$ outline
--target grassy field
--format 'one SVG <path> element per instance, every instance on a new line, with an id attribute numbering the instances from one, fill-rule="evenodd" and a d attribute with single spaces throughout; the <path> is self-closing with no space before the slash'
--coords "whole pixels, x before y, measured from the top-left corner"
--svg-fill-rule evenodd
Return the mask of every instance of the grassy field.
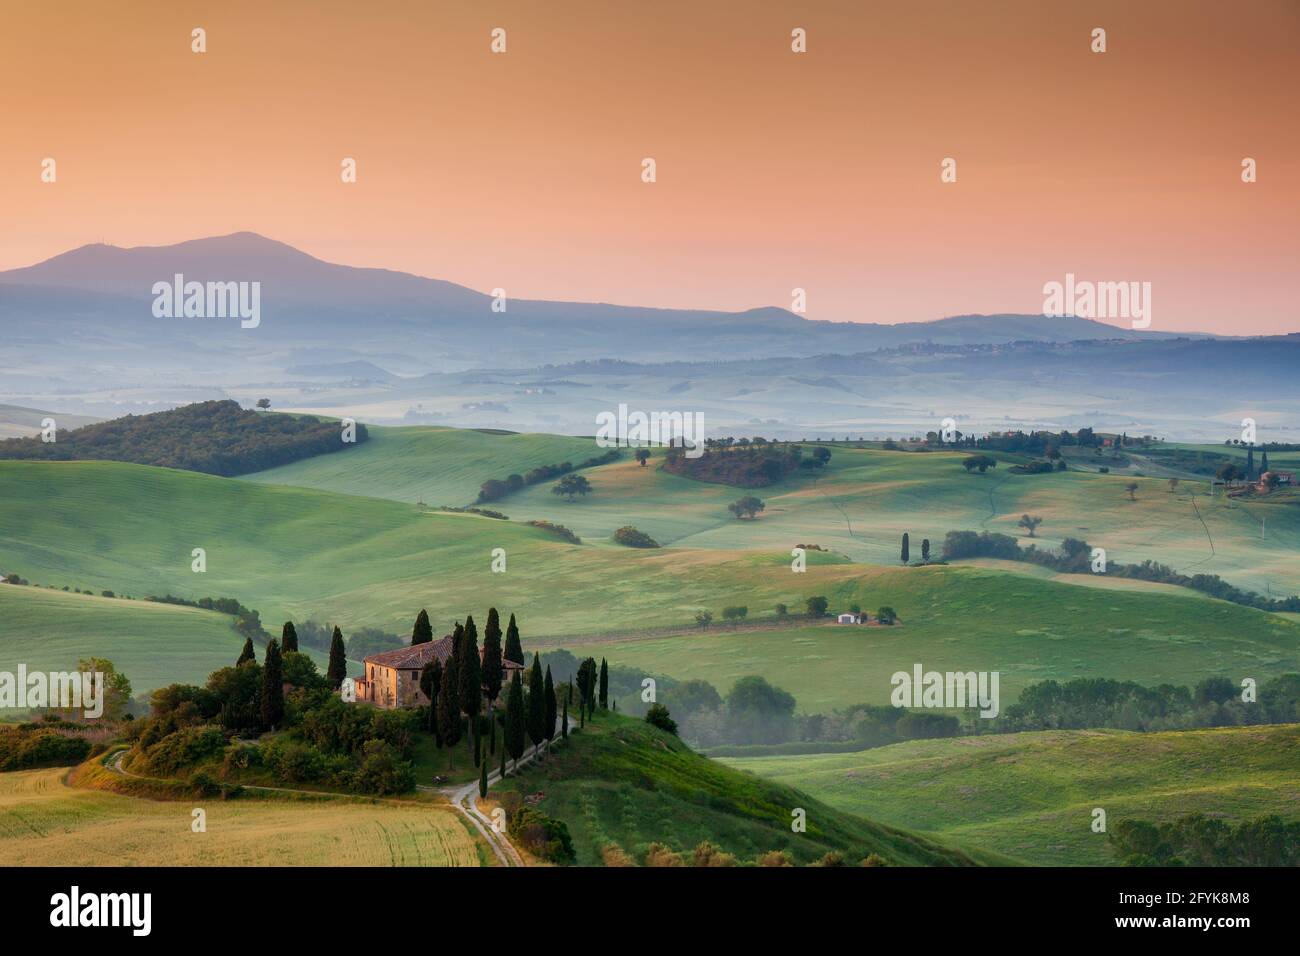
<path id="1" fill-rule="evenodd" d="M 66 593 L 31 587 L 0 585 L 0 668 L 12 670 L 21 662 L 30 670 L 75 670 L 78 660 L 93 654 L 110 659 L 119 672 L 127 675 L 136 694 L 177 681 L 201 683 L 212 670 L 235 663 L 245 640 L 234 631 L 231 616 L 199 609 Z"/>
<path id="2" fill-rule="evenodd" d="M 796 786 L 837 809 L 1046 865 L 1113 865 L 1105 836 L 1090 831 L 1094 807 L 1106 810 L 1108 827 L 1130 818 L 1164 821 L 1197 811 L 1235 822 L 1273 813 L 1295 820 L 1300 814 L 1300 724 L 1145 734 L 1110 731 L 1062 731 L 909 742 L 852 754 L 734 759 L 721 761 L 773 781 Z"/>
<path id="3" fill-rule="evenodd" d="M 523 474 L 534 467 L 570 461 L 576 464 L 603 452 L 592 440 L 545 434 L 500 434 L 473 430 L 422 426 L 400 427 L 368 426 L 369 440 L 348 453 L 346 461 L 339 455 L 322 455 L 243 477 L 247 480 L 390 499 L 413 504 L 421 500 L 434 507 L 441 505 L 463 506 L 475 502 L 481 483 L 490 478 L 504 479 L 511 473 Z"/>
<path id="4" fill-rule="evenodd" d="M 332 801 L 199 800 L 164 802 L 66 786 L 66 768 L 0 774 L 0 865 L 13 866 L 260 866 L 479 866 L 478 841 L 449 807 Z M 206 811 L 206 833 L 191 832 L 191 812 L 197 805 Z"/>
<path id="5" fill-rule="evenodd" d="M 1215 572 L 1240 586 L 1279 594 L 1300 592 L 1300 568 L 1294 560 L 1300 533 L 1300 506 L 1278 502 L 1211 499 L 1206 482 L 1186 480 L 1172 493 L 1165 477 L 1133 477 L 1148 458 L 1106 476 L 1091 470 L 1096 464 L 1082 452 L 1074 456 L 1086 469 L 1040 476 L 1012 475 L 1006 466 L 1024 459 L 1005 455 L 1001 467 L 984 475 L 966 474 L 959 464 L 970 452 L 905 452 L 832 444 L 832 463 L 814 478 L 804 473 L 758 492 L 768 507 L 758 522 L 738 522 L 725 507 L 747 491 L 673 476 L 657 469 L 659 451 L 646 468 L 630 460 L 586 471 L 596 490 L 592 498 L 568 506 L 550 493 L 551 482 L 543 482 L 493 505 L 516 519 L 542 518 L 567 524 L 589 541 L 607 541 L 616 528 L 631 523 L 666 545 L 710 549 L 788 549 L 797 543 L 816 542 L 863 562 L 894 563 L 903 531 L 911 533 L 914 553 L 928 536 L 937 552 L 949 530 L 992 530 L 1020 536 L 1016 523 L 1024 512 L 1043 516 L 1039 535 L 1048 547 L 1071 535 L 1107 549 L 1111 560 L 1130 562 L 1151 558 L 1185 572 Z M 349 456 L 322 456 L 251 476 L 255 480 L 413 502 L 420 498 L 432 505 L 469 503 L 483 480 L 553 461 L 585 459 L 598 451 L 591 440 L 534 434 L 501 436 L 466 430 L 420 427 L 374 428 L 372 440 Z M 1241 449 L 1171 445 L 1158 451 L 1187 448 L 1245 456 Z M 1275 465 L 1294 468 L 1300 455 L 1278 452 Z M 1136 501 L 1130 501 L 1124 487 L 1132 479 L 1140 484 Z"/>
<path id="6" fill-rule="evenodd" d="M 675 738 L 638 721 L 606 713 L 564 742 L 541 765 L 531 766 L 501 786 L 524 794 L 543 793 L 540 810 L 567 823 L 581 865 L 600 865 L 603 848 L 613 843 L 640 863 L 650 842 L 663 843 L 678 851 L 689 851 L 706 839 L 745 862 L 771 849 L 788 851 L 797 863 L 807 864 L 833 849 L 842 853 L 849 864 L 856 864 L 869 853 L 877 853 L 896 865 L 953 865 L 998 861 L 994 854 L 968 854 L 944 842 L 929 840 L 843 813 L 789 787 L 746 775 L 696 754 Z M 792 833 L 792 810 L 806 810 L 807 833 Z"/>
<path id="7" fill-rule="evenodd" d="M 616 528 L 631 523 L 667 546 L 712 549 L 789 549 L 799 543 L 816 543 L 859 561 L 891 565 L 898 561 L 902 533 L 910 533 L 914 560 L 927 537 L 937 555 L 948 530 L 986 530 L 1024 537 L 1017 523 L 1024 512 L 1042 516 L 1039 547 L 1055 547 L 1067 535 L 1107 549 L 1109 560 L 1130 563 L 1151 558 L 1185 573 L 1215 573 L 1240 586 L 1277 595 L 1300 593 L 1300 507 L 1290 503 L 1209 498 L 1205 482 L 1185 481 L 1172 493 L 1166 480 L 1072 471 L 1034 476 L 1010 474 L 1007 463 L 983 475 L 966 473 L 959 464 L 970 453 L 889 451 L 844 446 L 832 447 L 833 459 L 820 477 L 799 476 L 755 492 L 767 505 L 758 521 L 737 521 L 726 506 L 749 491 L 682 478 L 629 460 L 586 471 L 595 491 L 589 500 L 558 506 L 546 483 L 509 497 L 501 507 L 515 519 L 546 517 L 564 523 L 589 540 L 607 540 Z M 1136 500 L 1130 500 L 1124 486 L 1137 480 Z"/>
<path id="8" fill-rule="evenodd" d="M 408 633 L 418 608 L 427 607 L 437 628 L 468 612 L 483 616 L 490 605 L 518 613 L 525 644 L 545 636 L 547 645 L 690 623 L 696 610 L 745 603 L 753 616 L 768 614 L 778 601 L 798 610 L 810 595 L 825 594 L 836 611 L 856 601 L 868 609 L 893 604 L 906 624 L 895 632 L 802 627 L 731 635 L 713 633 L 612 643 L 600 652 L 616 661 L 675 676 L 705 676 L 724 690 L 742 673 L 762 673 L 788 687 L 808 710 L 882 698 L 892 672 L 915 664 L 1002 670 L 1004 694 L 1039 678 L 1107 675 L 1138 680 L 1191 682 L 1212 674 L 1268 676 L 1297 666 L 1300 629 L 1291 621 L 1238 606 L 1142 590 L 1104 590 L 987 569 L 936 566 L 906 569 L 853 564 L 843 557 L 810 552 L 808 572 L 792 574 L 787 546 L 760 551 L 697 548 L 637 550 L 606 543 L 570 545 L 528 526 L 469 515 L 430 513 L 390 501 L 109 462 L 1 462 L 0 467 L 0 566 L 40 583 L 136 595 L 233 596 L 259 611 L 267 624 L 306 617 Z M 87 641 L 111 658 L 134 621 L 115 627 L 116 639 Z M 507 573 L 491 573 L 491 551 L 499 546 L 508 552 Z M 190 554 L 196 546 L 207 551 L 207 572 L 193 573 Z M 551 505 L 565 519 L 595 505 Z M 762 521 L 727 533 L 762 532 Z M 7 640 L 12 626 L 0 622 L 0 641 Z M 213 654 L 224 662 L 229 644 Z"/>
<path id="9" fill-rule="evenodd" d="M 1004 706 L 1027 684 L 1050 678 L 1109 677 L 1153 684 L 1167 682 L 1190 686 L 1207 676 L 1271 676 L 1300 669 L 1300 632 L 1291 620 L 1219 601 L 1142 589 L 1103 590 L 975 568 L 943 567 L 865 570 L 855 565 L 825 568 L 816 584 L 837 609 L 855 602 L 871 610 L 888 603 L 898 611 L 903 624 L 892 628 L 844 626 L 793 621 L 783 629 L 726 631 L 719 629 L 669 637 L 557 642 L 576 652 L 654 673 L 707 679 L 725 693 L 739 676 L 758 673 L 794 694 L 801 710 L 821 712 L 854 703 L 887 704 L 892 674 L 921 662 L 928 670 L 999 670 Z M 787 592 L 775 592 L 794 607 L 796 595 L 812 593 L 813 581 L 788 584 L 789 574 L 773 583 L 786 582 Z M 750 577 L 751 588 L 764 580 L 755 568 Z"/>

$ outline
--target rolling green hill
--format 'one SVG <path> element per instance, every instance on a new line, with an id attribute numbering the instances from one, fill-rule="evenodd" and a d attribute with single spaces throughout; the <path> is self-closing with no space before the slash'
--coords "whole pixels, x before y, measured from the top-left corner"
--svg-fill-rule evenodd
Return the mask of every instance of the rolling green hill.
<path id="1" fill-rule="evenodd" d="M 789 549 L 797 543 L 816 543 L 862 562 L 897 564 L 902 533 L 910 533 L 913 559 L 918 558 L 921 540 L 929 538 L 936 557 L 948 530 L 987 530 L 1023 537 L 1016 524 L 1024 512 L 1041 516 L 1039 547 L 1056 547 L 1064 537 L 1080 538 L 1107 550 L 1109 561 L 1134 563 L 1151 558 L 1186 574 L 1215 573 L 1236 585 L 1276 596 L 1300 592 L 1300 507 L 1295 502 L 1209 498 L 1205 482 L 1185 481 L 1172 493 L 1166 480 L 1072 471 L 1034 476 L 1010 474 L 1005 456 L 1001 466 L 983 475 L 966 473 L 959 465 L 968 452 L 905 452 L 837 445 L 827 469 L 810 477 L 804 472 L 768 488 L 740 489 L 677 477 L 658 470 L 655 457 L 645 468 L 630 460 L 586 471 L 595 490 L 590 499 L 558 508 L 547 483 L 512 495 L 505 510 L 515 519 L 547 517 L 570 526 L 585 539 L 607 540 L 616 528 L 631 523 L 667 546 L 714 549 Z M 726 506 L 748 492 L 764 499 L 767 508 L 756 521 L 739 521 Z M 1129 500 L 1125 485 L 1137 480 L 1136 500 Z"/>
<path id="2" fill-rule="evenodd" d="M 489 478 L 505 479 L 511 473 L 523 474 L 534 467 L 566 461 L 577 463 L 601 453 L 594 440 L 547 434 L 514 434 L 436 427 L 370 427 L 370 439 L 346 456 L 319 456 L 247 476 L 246 480 L 390 499 L 413 504 L 421 500 L 434 507 L 442 505 L 463 506 L 474 502 L 481 484 Z M 484 506 L 509 512 L 510 499 Z"/>
<path id="3" fill-rule="evenodd" d="M 1138 590 L 1102 590 L 971 567 L 881 568 L 811 551 L 807 573 L 791 574 L 787 548 L 758 552 L 694 549 L 629 550 L 607 542 L 574 546 L 523 524 L 460 514 L 426 513 L 395 502 L 110 462 L 0 462 L 0 567 L 42 584 L 135 595 L 230 596 L 259 611 L 267 624 L 305 617 L 407 633 L 418 609 L 427 607 L 437 628 L 491 605 L 518 614 L 526 643 L 557 646 L 601 639 L 589 648 L 622 663 L 673 676 L 704 676 L 724 691 L 742 674 L 761 673 L 791 690 L 808 711 L 885 698 L 890 674 L 920 661 L 927 667 L 1000 670 L 1007 697 L 1030 680 L 1115 675 L 1139 681 L 1193 684 L 1203 676 L 1248 674 L 1262 678 L 1299 667 L 1300 626 L 1290 620 L 1226 603 Z M 782 601 L 795 610 L 816 593 L 829 596 L 834 611 L 856 601 L 869 610 L 891 603 L 905 624 L 896 630 L 843 628 L 794 620 L 778 629 L 647 637 L 644 629 L 689 625 L 696 610 L 745 603 L 758 618 Z M 508 554 L 507 573 L 491 573 L 491 551 L 498 546 Z M 207 572 L 191 571 L 191 551 L 206 549 Z M 585 506 L 555 503 L 552 514 L 577 513 Z"/>
<path id="4" fill-rule="evenodd" d="M 767 782 L 696 754 L 676 738 L 636 720 L 604 712 L 537 765 L 530 766 L 492 790 L 495 796 L 504 788 L 523 794 L 543 793 L 538 808 L 568 825 L 580 865 L 600 865 L 604 848 L 614 844 L 640 864 L 650 843 L 661 843 L 686 854 L 705 839 L 745 863 L 767 851 L 784 850 L 799 864 L 811 863 L 834 849 L 852 866 L 873 852 L 895 865 L 969 865 L 1004 861 L 994 854 L 967 853 L 948 844 L 861 819 L 832 808 L 785 785 Z M 807 832 L 792 833 L 792 810 L 806 811 Z"/>
<path id="5" fill-rule="evenodd" d="M 1293 821 L 1300 815 L 1300 724 L 1143 734 L 1114 731 L 1059 731 L 909 742 L 851 754 L 733 759 L 721 761 L 773 781 L 796 786 L 837 809 L 1034 862 L 1055 865 L 1114 865 L 1105 836 L 1091 831 L 1093 808 L 1105 809 L 1109 828 L 1124 819 L 1168 820 L 1191 813 L 1223 816 L 1233 823 L 1276 812 Z"/>
<path id="6" fill-rule="evenodd" d="M 23 662 L 29 670 L 75 670 L 79 659 L 94 655 L 107 658 L 130 679 L 136 695 L 176 681 L 202 683 L 212 670 L 235 663 L 245 640 L 232 628 L 233 618 L 216 612 L 187 607 L 89 596 L 25 586 L 0 585 L 0 669 L 11 670 Z"/>

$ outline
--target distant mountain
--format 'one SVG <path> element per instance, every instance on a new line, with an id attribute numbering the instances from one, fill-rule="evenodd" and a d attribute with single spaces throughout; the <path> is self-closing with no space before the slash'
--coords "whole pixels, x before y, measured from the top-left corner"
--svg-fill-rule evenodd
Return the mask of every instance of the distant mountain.
<path id="1" fill-rule="evenodd" d="M 1075 317 L 1049 318 L 1039 315 L 965 315 L 929 322 L 892 325 L 812 321 L 780 308 L 766 307 L 734 312 L 646 308 L 598 303 L 508 300 L 505 312 L 492 311 L 492 297 L 453 283 L 395 271 L 330 264 L 285 244 L 248 232 L 163 246 L 122 248 L 100 244 L 83 246 L 29 267 L 0 272 L 0 318 L 18 342 L 60 341 L 71 349 L 73 336 L 108 337 L 122 346 L 149 345 L 157 362 L 183 373 L 185 350 L 239 351 L 239 366 L 247 368 L 249 350 L 306 345 L 344 349 L 340 362 L 365 361 L 380 353 L 409 355 L 433 368 L 454 369 L 486 364 L 528 366 L 596 358 L 625 358 L 640 362 L 713 357 L 731 359 L 865 352 L 917 343 L 964 345 L 1029 340 L 1051 342 L 1104 339 L 1158 339 L 1169 333 L 1140 332 Z M 231 319 L 155 319 L 151 309 L 154 282 L 171 282 L 177 273 L 188 281 L 261 282 L 261 323 L 254 334 Z"/>

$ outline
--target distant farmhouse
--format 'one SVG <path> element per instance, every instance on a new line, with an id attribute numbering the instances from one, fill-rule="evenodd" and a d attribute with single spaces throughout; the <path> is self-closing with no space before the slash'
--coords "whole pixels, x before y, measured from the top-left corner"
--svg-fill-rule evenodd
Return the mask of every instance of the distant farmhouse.
<path id="1" fill-rule="evenodd" d="M 452 635 L 445 635 L 437 640 L 371 655 L 364 658 L 365 676 L 355 680 L 355 701 L 370 703 L 384 709 L 425 706 L 429 705 L 429 699 L 420 688 L 420 675 L 425 665 L 436 659 L 445 664 L 453 651 Z M 513 673 L 525 670 L 522 664 L 507 659 L 502 662 L 502 684 L 508 684 Z M 480 647 L 480 664 L 484 649 Z"/>

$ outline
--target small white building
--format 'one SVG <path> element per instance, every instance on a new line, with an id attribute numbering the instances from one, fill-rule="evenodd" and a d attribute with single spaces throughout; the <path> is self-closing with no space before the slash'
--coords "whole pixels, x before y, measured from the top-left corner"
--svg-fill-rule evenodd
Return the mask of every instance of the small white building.
<path id="1" fill-rule="evenodd" d="M 837 615 L 837 623 L 843 625 L 862 624 L 865 620 L 865 615 L 850 612 L 846 612 Z"/>

